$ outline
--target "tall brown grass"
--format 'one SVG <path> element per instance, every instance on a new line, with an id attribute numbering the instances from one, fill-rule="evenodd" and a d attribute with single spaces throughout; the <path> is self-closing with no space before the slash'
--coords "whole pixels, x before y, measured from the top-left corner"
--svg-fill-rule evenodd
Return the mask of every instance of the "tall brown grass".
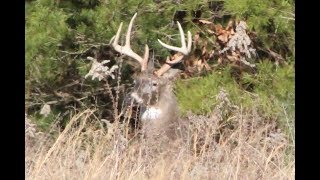
<path id="1" fill-rule="evenodd" d="M 244 110 L 239 106 L 232 110 L 228 110 L 228 116 L 218 108 L 211 116 L 202 116 L 191 114 L 181 119 L 182 123 L 177 128 L 177 137 L 174 141 L 160 135 L 151 139 L 145 139 L 137 134 L 127 137 L 128 127 L 121 123 L 109 123 L 105 121 L 100 121 L 94 114 L 94 110 L 90 109 L 80 112 L 73 116 L 62 132 L 53 127 L 52 131 L 59 134 L 54 135 L 37 134 L 26 139 L 26 179 L 136 179 L 294 179 L 295 170 L 294 149 L 294 139 L 284 134 L 277 126 L 274 120 L 263 118 L 254 110 Z"/>

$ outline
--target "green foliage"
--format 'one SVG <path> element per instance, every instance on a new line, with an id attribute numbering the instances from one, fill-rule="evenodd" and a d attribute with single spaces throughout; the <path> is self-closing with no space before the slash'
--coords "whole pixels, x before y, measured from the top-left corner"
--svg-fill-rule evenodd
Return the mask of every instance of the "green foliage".
<path id="1" fill-rule="evenodd" d="M 226 69 L 215 71 L 211 74 L 207 76 L 199 78 L 194 78 L 186 80 L 180 80 L 176 86 L 176 92 L 182 114 L 185 114 L 189 111 L 199 114 L 210 114 L 217 103 L 216 96 L 221 88 L 222 88 L 228 92 L 230 96 L 230 100 L 236 105 L 249 109 L 257 108 L 264 117 L 272 118 L 278 120 L 282 125 L 287 126 L 288 120 L 289 119 L 291 125 L 294 118 L 295 97 L 294 96 L 294 65 L 291 64 L 283 67 L 277 67 L 269 61 L 264 61 L 258 64 L 258 73 L 254 75 L 250 74 L 246 74 L 242 80 L 244 84 L 250 84 L 254 87 L 253 92 L 249 92 L 241 88 L 230 75 L 230 69 Z"/>
<path id="2" fill-rule="evenodd" d="M 277 118 L 281 125 L 287 126 L 288 120 L 289 118 L 289 124 L 293 124 L 295 105 L 295 80 L 294 63 L 283 67 L 277 67 L 269 61 L 264 61 L 258 65 L 259 74 L 253 75 L 248 74 L 244 76 L 243 81 L 253 83 L 255 88 L 253 92 L 257 94 L 258 98 L 258 103 L 263 111 L 265 116 L 272 118 Z"/>
<path id="3" fill-rule="evenodd" d="M 65 37 L 68 32 L 67 26 L 65 22 L 68 16 L 54 5 L 48 1 L 40 0 L 42 1 L 36 1 L 31 4 L 27 6 L 26 29 L 26 42 L 25 47 L 26 55 L 25 53 L 26 61 L 26 83 L 28 87 L 32 81 L 51 81 L 56 78 L 59 73 L 61 73 L 62 63 L 59 58 L 58 51 L 60 43 Z"/>
<path id="4" fill-rule="evenodd" d="M 257 0 L 225 0 L 225 9 L 236 16 L 240 20 L 246 19 L 248 25 L 251 31 L 255 30 L 259 40 L 263 47 L 271 48 L 277 51 L 290 51 L 290 56 L 294 55 L 294 42 L 295 44 L 294 35 L 295 30 L 294 21 L 294 8 L 295 4 L 294 1 L 288 0 L 275 0 L 271 1 Z M 273 43 L 276 41 L 278 43 Z"/>
<path id="5" fill-rule="evenodd" d="M 198 1 L 190 0 L 180 1 L 166 0 L 162 1 L 146 0 L 110 0 L 106 1 L 92 0 L 68 0 L 64 1 L 38 0 L 30 2 L 26 2 L 26 42 L 25 47 L 26 55 L 26 97 L 33 89 L 46 88 L 51 91 L 78 79 L 88 73 L 90 66 L 85 58 L 90 55 L 98 56 L 100 60 L 105 59 L 116 60 L 110 49 L 104 50 L 105 46 L 115 34 L 121 22 L 123 22 L 122 33 L 120 42 L 123 44 L 126 30 L 130 20 L 134 13 L 138 13 L 131 39 L 132 49 L 142 55 L 144 51 L 144 45 L 148 44 L 153 57 L 162 63 L 170 52 L 159 44 L 157 38 L 168 44 L 180 46 L 180 39 L 175 21 L 179 20 L 184 28 L 190 30 L 193 35 L 196 31 L 203 30 L 194 21 L 194 14 L 198 11 L 202 12 L 199 18 L 208 19 L 214 17 L 214 23 L 227 23 L 229 19 L 246 20 L 251 32 L 258 37 L 253 38 L 254 46 L 272 50 L 280 54 L 289 62 L 289 66 L 275 67 L 268 59 L 258 64 L 258 74 L 245 74 L 241 80 L 241 84 L 250 84 L 253 88 L 251 92 L 245 91 L 243 87 L 238 84 L 230 74 L 231 68 L 222 68 L 204 77 L 198 77 L 177 81 L 176 92 L 183 114 L 189 111 L 199 114 L 207 114 L 211 112 L 217 103 L 216 96 L 221 88 L 225 89 L 230 95 L 231 100 L 238 105 L 247 108 L 258 108 L 260 113 L 267 117 L 279 120 L 283 124 L 294 116 L 294 38 L 294 10 L 295 2 L 288 0 L 274 0 L 270 1 L 256 0 L 223 0 L 221 11 L 232 16 L 217 17 L 213 4 L 222 2 L 204 0 Z M 93 92 L 100 84 L 95 81 L 86 80 L 86 87 L 77 88 L 83 91 Z M 36 122 L 45 128 L 52 120 L 51 116 L 45 118 L 35 115 Z M 124 64 L 122 76 L 126 82 L 130 77 L 132 72 L 128 64 Z M 208 36 L 208 46 L 214 47 L 215 40 Z M 40 102 L 50 100 L 51 95 L 41 98 Z M 82 53 L 90 48 L 94 49 L 83 54 Z M 216 59 L 208 64 L 215 63 Z M 89 97 L 86 103 L 90 103 Z M 55 112 L 55 106 L 51 107 Z M 74 53 L 79 55 L 69 55 Z M 68 92 L 72 94 L 73 90 Z"/>
<path id="6" fill-rule="evenodd" d="M 176 93 L 182 114 L 184 114 L 190 111 L 197 114 L 207 114 L 211 112 L 217 103 L 216 96 L 219 93 L 220 89 L 226 90 L 230 95 L 231 100 L 235 102 L 240 103 L 246 95 L 245 92 L 240 90 L 238 85 L 232 77 L 230 73 L 230 68 L 218 70 L 207 76 L 203 77 L 199 77 L 193 78 L 186 80 L 181 80 L 177 82 L 176 89 Z"/>
<path id="7" fill-rule="evenodd" d="M 99 56 L 99 61 L 103 58 L 114 60 L 114 56 L 103 56 L 113 51 L 105 52 L 102 44 L 107 44 L 115 34 L 121 22 L 124 23 L 120 42 L 123 43 L 126 29 L 133 14 L 137 12 L 138 16 L 135 23 L 132 38 L 132 47 L 138 54 L 142 54 L 144 50 L 144 44 L 148 44 L 151 51 L 153 50 L 157 59 L 162 60 L 165 56 L 169 55 L 169 51 L 161 46 L 157 41 L 158 38 L 168 43 L 177 44 L 179 39 L 177 26 L 171 26 L 172 18 L 178 5 L 162 2 L 158 3 L 150 0 L 142 1 L 135 0 L 125 1 L 112 0 L 108 1 L 100 1 L 94 0 L 86 1 L 80 0 L 64 1 L 38 0 L 26 3 L 26 44 L 25 48 L 26 54 L 26 98 L 29 101 L 40 100 L 34 96 L 30 95 L 36 91 L 38 92 L 52 93 L 53 90 L 58 89 L 62 86 L 76 80 L 80 77 L 84 77 L 90 67 L 89 62 L 85 60 L 86 56 Z M 41 101 L 56 100 L 49 95 L 50 98 L 46 98 L 40 97 Z M 124 67 L 123 72 L 129 72 L 126 65 Z M 176 34 L 170 38 L 165 37 L 172 34 Z M 87 81 L 91 86 L 95 82 Z M 175 8 L 166 8 L 170 6 Z M 125 77 L 129 77 L 126 73 Z M 81 54 L 86 51 L 87 53 Z"/>
<path id="8" fill-rule="evenodd" d="M 44 117 L 44 116 L 37 113 L 32 116 L 30 116 L 32 121 L 38 125 L 36 126 L 40 128 L 40 130 L 44 131 L 49 130 L 50 127 L 52 123 L 56 120 L 57 114 L 55 113 L 51 113 L 46 117 Z"/>

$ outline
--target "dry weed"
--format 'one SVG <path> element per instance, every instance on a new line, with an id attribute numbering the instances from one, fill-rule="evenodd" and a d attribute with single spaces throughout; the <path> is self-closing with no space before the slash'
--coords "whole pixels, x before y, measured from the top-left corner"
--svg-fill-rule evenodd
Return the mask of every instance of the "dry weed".
<path id="1" fill-rule="evenodd" d="M 43 143 L 30 144 L 26 153 L 26 160 L 33 160 L 26 172 L 27 179 L 155 179 L 294 179 L 295 172 L 294 145 L 290 143 L 289 138 L 277 128 L 276 123 L 262 117 L 254 110 L 244 110 L 240 107 L 234 107 L 228 100 L 222 90 L 218 98 L 222 99 L 219 108 L 210 116 L 202 116 L 190 114 L 187 118 L 181 118 L 182 122 L 176 130 L 180 137 L 169 143 L 165 136 L 150 140 L 141 138 L 137 135 L 130 138 L 125 137 L 126 129 L 119 123 L 113 123 L 106 126 L 93 115 L 94 110 L 88 109 L 73 116 L 69 123 L 66 127 L 53 142 L 47 141 Z M 232 107 L 226 113 L 226 106 Z M 40 136 L 36 141 L 43 141 Z"/>

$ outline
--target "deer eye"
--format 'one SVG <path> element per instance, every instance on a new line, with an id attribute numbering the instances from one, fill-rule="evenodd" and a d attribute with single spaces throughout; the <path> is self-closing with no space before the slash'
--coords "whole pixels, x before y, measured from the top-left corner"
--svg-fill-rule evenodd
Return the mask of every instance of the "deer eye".
<path id="1" fill-rule="evenodd" d="M 153 82 L 152 85 L 153 86 L 157 86 L 159 84 L 157 82 Z"/>

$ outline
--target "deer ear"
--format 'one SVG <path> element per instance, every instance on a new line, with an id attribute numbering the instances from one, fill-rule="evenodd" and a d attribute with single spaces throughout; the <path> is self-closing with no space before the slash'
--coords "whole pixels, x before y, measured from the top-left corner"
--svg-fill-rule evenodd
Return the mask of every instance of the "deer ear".
<path id="1" fill-rule="evenodd" d="M 181 71 L 180 69 L 170 69 L 162 75 L 162 77 L 168 79 L 168 80 L 172 80 L 176 78 Z"/>
<path id="2" fill-rule="evenodd" d="M 147 69 L 146 70 L 147 74 L 150 73 L 152 74 L 155 68 L 154 67 L 154 61 L 150 60 L 147 65 Z"/>

